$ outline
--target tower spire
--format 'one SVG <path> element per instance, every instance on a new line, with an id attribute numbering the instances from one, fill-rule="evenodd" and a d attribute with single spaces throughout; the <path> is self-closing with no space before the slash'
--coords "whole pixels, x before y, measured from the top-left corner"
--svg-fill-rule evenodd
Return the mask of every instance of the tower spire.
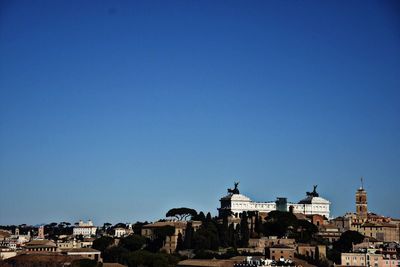
<path id="1" fill-rule="evenodd" d="M 361 220 L 362 221 L 366 221 L 368 218 L 367 199 L 367 193 L 364 188 L 364 180 L 362 176 L 360 179 L 361 183 L 361 187 L 357 190 L 356 195 L 356 211 L 357 219 Z"/>

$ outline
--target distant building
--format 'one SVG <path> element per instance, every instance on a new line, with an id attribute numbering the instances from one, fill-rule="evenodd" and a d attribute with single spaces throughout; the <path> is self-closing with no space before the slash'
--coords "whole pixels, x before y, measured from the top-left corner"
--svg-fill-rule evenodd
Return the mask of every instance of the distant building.
<path id="1" fill-rule="evenodd" d="M 95 238 L 84 238 L 81 242 L 80 240 L 80 244 L 82 248 L 92 247 L 93 243 L 93 240 L 94 242 Z"/>
<path id="2" fill-rule="evenodd" d="M 147 238 L 152 239 L 156 238 L 156 230 L 166 226 L 170 226 L 174 227 L 174 232 L 171 236 L 167 236 L 165 239 L 164 246 L 160 249 L 165 251 L 168 253 L 174 253 L 176 249 L 179 235 L 180 234 L 182 235 L 182 239 L 184 239 L 188 223 L 191 223 L 194 231 L 195 231 L 200 227 L 201 223 L 200 221 L 189 221 L 191 222 L 183 221 L 162 221 L 149 224 L 143 226 L 141 232 L 142 236 Z"/>
<path id="3" fill-rule="evenodd" d="M 295 239 L 287 238 L 278 238 L 275 236 L 271 236 L 267 237 L 255 238 L 250 238 L 249 240 L 249 244 L 248 248 L 241 248 L 237 250 L 253 253 L 260 253 L 264 254 L 266 250 L 267 249 L 274 246 L 279 245 L 283 245 L 291 247 L 295 247 Z"/>
<path id="4" fill-rule="evenodd" d="M 81 220 L 80 220 L 78 224 L 78 225 L 73 228 L 73 235 L 76 236 L 81 235 L 85 237 L 90 237 L 94 235 L 96 235 L 97 227 L 92 224 L 94 223 L 90 220 L 89 219 L 86 223 Z"/>
<path id="5" fill-rule="evenodd" d="M 0 247 L 0 261 L 6 260 L 6 259 L 14 257 L 18 254 L 17 253 L 15 249 L 8 248 L 4 248 Z"/>
<path id="6" fill-rule="evenodd" d="M 332 224 L 328 224 L 324 225 L 318 226 L 318 231 L 315 235 L 318 237 L 325 239 L 332 243 L 333 242 L 339 240 L 340 237 L 342 233 L 338 227 Z"/>
<path id="7" fill-rule="evenodd" d="M 45 237 L 44 229 L 44 225 L 43 225 L 39 227 L 38 230 L 38 239 L 44 239 Z"/>
<path id="8" fill-rule="evenodd" d="M 74 239 L 69 239 L 71 240 L 58 240 L 56 243 L 57 246 L 60 251 L 74 248 L 80 248 L 80 242 L 78 242 Z"/>
<path id="9" fill-rule="evenodd" d="M 14 250 L 18 249 L 17 248 L 17 242 L 15 240 L 11 239 L 6 239 L 8 240 L 1 240 L 0 243 L 0 248 L 6 248 Z"/>
<path id="10" fill-rule="evenodd" d="M 16 228 L 15 230 L 15 234 L 10 236 L 10 239 L 16 242 L 17 246 L 21 246 L 26 243 L 30 241 L 32 239 L 30 230 L 26 235 L 20 234 L 19 228 Z"/>
<path id="11" fill-rule="evenodd" d="M 95 238 L 85 238 L 82 240 L 81 240 L 74 238 L 69 238 L 65 239 L 61 239 L 57 240 L 56 244 L 59 250 L 63 251 L 66 250 L 76 248 L 85 248 L 92 247 L 94 239 Z"/>
<path id="12" fill-rule="evenodd" d="M 367 193 L 364 188 L 363 185 L 363 178 L 361 178 L 361 187 L 357 190 L 356 195 L 356 209 L 357 219 L 359 219 L 362 223 L 362 221 L 366 221 L 368 216 L 367 201 Z"/>
<path id="13" fill-rule="evenodd" d="M 294 260 L 295 249 L 291 246 L 284 245 L 282 244 L 277 244 L 279 245 L 275 245 L 269 248 L 269 258 L 273 260 L 279 260 L 282 258 L 288 260 Z"/>
<path id="14" fill-rule="evenodd" d="M 400 242 L 400 221 L 392 218 L 378 215 L 374 213 L 368 212 L 367 203 L 367 193 L 363 185 L 363 180 L 362 180 L 361 187 L 355 192 L 355 199 L 356 213 L 347 213 L 343 216 L 335 218 L 330 222 L 339 228 L 340 232 L 344 232 L 349 230 L 356 231 L 369 238 L 376 239 L 377 241 L 388 242 L 393 242 L 391 241 Z"/>
<path id="15" fill-rule="evenodd" d="M 296 249 L 297 254 L 300 255 L 305 256 L 305 257 L 317 260 L 326 259 L 326 247 L 325 245 L 321 245 L 301 244 L 297 244 Z"/>
<path id="16" fill-rule="evenodd" d="M 26 242 L 24 249 L 29 252 L 57 252 L 57 246 L 53 241 L 47 240 L 33 240 L 27 243 Z"/>
<path id="17" fill-rule="evenodd" d="M 400 266 L 400 259 L 397 257 L 391 257 L 390 255 L 384 254 L 382 252 L 375 249 L 368 249 L 349 253 L 341 253 L 341 266 L 364 266 L 391 267 L 395 267 Z"/>
<path id="18" fill-rule="evenodd" d="M 17 246 L 17 242 L 16 240 L 11 238 L 12 236 L 10 231 L 4 230 L 0 230 L 0 248 L 4 249 L 4 251 L 8 252 L 8 249 L 15 250 L 16 250 Z"/>
<path id="19" fill-rule="evenodd" d="M 120 227 L 116 227 L 118 228 L 114 228 L 114 237 L 120 238 L 121 237 L 125 237 L 123 236 L 127 235 L 127 229 Z"/>
<path id="20" fill-rule="evenodd" d="M 64 253 L 69 256 L 78 256 L 93 260 L 100 262 L 102 262 L 101 253 L 101 252 L 95 249 L 91 248 L 74 248 L 72 249 L 66 250 L 62 253 Z"/>
<path id="21" fill-rule="evenodd" d="M 11 236 L 11 232 L 9 231 L 0 229 L 0 241 L 4 240 L 8 240 Z"/>
<path id="22" fill-rule="evenodd" d="M 231 214 L 237 217 L 240 214 L 245 211 L 256 211 L 260 213 L 268 213 L 275 210 L 284 211 L 290 211 L 294 213 L 299 213 L 307 215 L 313 215 L 317 214 L 329 218 L 330 214 L 330 202 L 320 196 L 316 191 L 316 185 L 312 192 L 307 192 L 306 197 L 297 203 L 288 203 L 286 198 L 279 197 L 275 202 L 254 202 L 248 197 L 240 193 L 237 187 L 239 183 L 235 183 L 235 189 L 228 189 L 228 194 L 220 199 L 219 214 L 221 218 L 225 214 Z"/>

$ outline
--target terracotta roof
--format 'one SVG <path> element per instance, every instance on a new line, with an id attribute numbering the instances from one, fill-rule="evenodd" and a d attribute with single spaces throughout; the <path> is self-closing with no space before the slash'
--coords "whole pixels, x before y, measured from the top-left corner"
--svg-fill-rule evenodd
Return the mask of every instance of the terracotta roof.
<path id="1" fill-rule="evenodd" d="M 68 253 L 69 252 L 77 253 L 80 252 L 85 252 L 85 253 L 89 252 L 98 253 L 96 252 L 100 253 L 101 252 L 97 250 L 92 248 L 74 248 L 70 249 L 64 251 Z"/>
<path id="2" fill-rule="evenodd" d="M 41 253 L 39 254 L 35 253 L 31 254 L 29 253 L 21 254 L 11 258 L 5 260 L 6 263 L 10 263 L 15 266 L 25 266 L 30 265 L 31 267 L 34 263 L 35 265 L 33 266 L 39 266 L 44 265 L 50 263 L 54 264 L 57 263 L 62 263 L 64 264 L 79 259 L 84 259 L 80 256 L 69 256 L 60 254 L 53 252 L 55 253 Z"/>
<path id="3" fill-rule="evenodd" d="M 308 218 L 305 214 L 299 213 L 294 213 L 295 217 L 299 220 L 307 220 Z"/>
<path id="4" fill-rule="evenodd" d="M 361 227 L 387 227 L 396 228 L 396 225 L 395 224 L 385 223 L 378 223 L 370 222 L 366 222 L 362 224 Z"/>
<path id="5" fill-rule="evenodd" d="M 53 241 L 49 240 L 33 240 L 25 244 L 26 247 L 56 247 L 56 245 Z"/>
<path id="6" fill-rule="evenodd" d="M 163 222 L 157 222 L 149 224 L 143 226 L 143 228 L 147 228 L 160 227 L 167 226 L 182 227 L 186 227 L 187 223 L 186 221 L 167 221 Z"/>
<path id="7" fill-rule="evenodd" d="M 0 230 L 0 236 L 3 237 L 7 237 L 7 238 L 11 236 L 11 233 L 9 231 L 5 230 Z"/>
<path id="8" fill-rule="evenodd" d="M 269 248 L 274 248 L 289 249 L 293 249 L 295 248 L 282 244 L 277 244 Z"/>
<path id="9" fill-rule="evenodd" d="M 326 224 L 324 225 L 320 225 L 320 228 L 331 229 L 339 229 L 336 225 L 330 224 Z"/>
<path id="10" fill-rule="evenodd" d="M 397 228 L 397 225 L 396 224 L 388 223 L 381 223 L 383 227 Z"/>

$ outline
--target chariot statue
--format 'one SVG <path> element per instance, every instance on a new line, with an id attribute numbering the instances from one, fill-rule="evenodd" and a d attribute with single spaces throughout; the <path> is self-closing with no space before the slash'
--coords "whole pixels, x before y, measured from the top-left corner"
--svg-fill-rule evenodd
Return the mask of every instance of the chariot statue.
<path id="1" fill-rule="evenodd" d="M 316 189 L 318 185 L 314 185 L 313 187 L 313 191 L 311 192 L 306 192 L 306 195 L 312 197 L 319 197 L 319 195 L 316 190 Z"/>
<path id="2" fill-rule="evenodd" d="M 240 194 L 238 187 L 239 183 L 239 182 L 235 182 L 234 185 L 234 189 L 232 189 L 228 188 L 228 193 L 236 194 Z"/>

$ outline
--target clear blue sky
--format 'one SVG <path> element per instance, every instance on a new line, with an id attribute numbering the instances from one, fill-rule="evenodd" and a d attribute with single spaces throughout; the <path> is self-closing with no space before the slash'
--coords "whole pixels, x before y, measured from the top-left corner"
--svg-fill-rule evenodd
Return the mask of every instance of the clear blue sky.
<path id="1" fill-rule="evenodd" d="M 371 211 L 400 218 L 400 1 L 48 1 L 0 1 L 0 224 L 38 223 L 92 218 L 95 223 L 162 219 L 169 208 L 184 206 L 216 213 L 220 197 L 239 179 L 241 192 L 258 201 L 267 201 L 286 195 L 290 201 L 298 201 L 317 183 L 319 193 L 332 202 L 332 216 L 354 210 L 354 194 L 364 176 Z"/>

